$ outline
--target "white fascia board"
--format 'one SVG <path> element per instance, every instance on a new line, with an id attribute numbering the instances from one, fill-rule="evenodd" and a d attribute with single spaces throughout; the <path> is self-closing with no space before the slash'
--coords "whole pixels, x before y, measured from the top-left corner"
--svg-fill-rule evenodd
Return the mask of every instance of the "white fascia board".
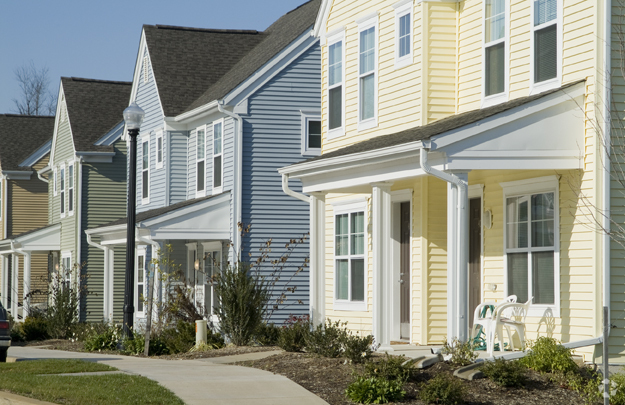
<path id="1" fill-rule="evenodd" d="M 174 117 L 164 117 L 164 130 L 167 131 L 177 132 L 178 131 L 188 131 L 188 129 L 186 129 L 190 126 L 187 124 L 181 123 L 176 121 Z"/>
<path id="2" fill-rule="evenodd" d="M 325 35 L 327 22 L 332 5 L 333 1 L 331 0 L 323 0 L 320 8 L 318 12 L 316 20 L 313 28 L 312 35 L 317 38 L 321 38 L 323 44 L 325 41 Z"/>
<path id="3" fill-rule="evenodd" d="M 223 99 L 224 104 L 229 105 L 236 105 L 247 99 L 294 61 L 318 42 L 318 39 L 311 36 L 310 31 L 306 31 L 284 48 L 274 57 L 225 96 Z"/>
<path id="4" fill-rule="evenodd" d="M 113 226 L 95 228 L 89 229 L 84 231 L 85 233 L 93 236 L 97 235 L 102 236 L 111 233 L 113 233 L 126 230 L 126 224 L 124 223 L 125 224 L 111 225 Z"/>
<path id="5" fill-rule="evenodd" d="M 113 157 L 115 156 L 115 152 L 76 152 L 76 156 L 83 159 L 84 162 L 89 163 L 112 163 Z"/>
<path id="6" fill-rule="evenodd" d="M 29 167 L 35 164 L 48 153 L 50 152 L 51 144 L 51 139 L 42 146 L 34 152 L 17 166 L 22 167 Z"/>
<path id="7" fill-rule="evenodd" d="M 54 147 L 56 144 L 58 130 L 60 119 L 61 105 L 61 101 L 63 98 L 63 90 L 62 81 L 60 81 L 59 90 L 57 97 L 57 101 L 54 127 L 53 131 L 53 135 L 50 153 L 49 163 L 50 167 L 54 165 L 54 155 L 55 149 Z"/>
<path id="8" fill-rule="evenodd" d="M 470 137 L 487 131 L 539 112 L 549 107 L 566 102 L 575 102 L 576 98 L 585 96 L 585 83 L 583 82 L 575 86 L 565 92 L 559 91 L 531 102 L 519 106 L 457 129 L 452 130 L 432 137 L 431 140 L 432 150 L 436 150 L 450 145 Z"/>
<path id="9" fill-rule="evenodd" d="M 48 165 L 39 170 L 37 172 L 38 175 L 43 175 L 51 171 L 52 169 L 50 165 Z"/>
<path id="10" fill-rule="evenodd" d="M 141 228 L 150 228 L 160 223 L 168 221 L 199 211 L 205 211 L 215 206 L 227 202 L 229 205 L 230 199 L 230 193 L 226 192 L 221 195 L 211 198 L 201 202 L 177 209 L 173 211 L 165 213 L 161 215 L 138 222 L 137 226 Z"/>
<path id="11" fill-rule="evenodd" d="M 61 224 L 58 223 L 54 225 L 23 236 L 19 237 L 13 239 L 14 245 L 26 251 L 60 250 L 60 234 Z"/>
<path id="12" fill-rule="evenodd" d="M 4 177 L 9 180 L 30 180 L 33 173 L 33 171 L 10 171 L 4 170 L 1 172 Z"/>
<path id="13" fill-rule="evenodd" d="M 154 81 L 154 85 L 156 89 L 156 93 L 158 98 L 158 105 L 162 115 L 165 116 L 162 103 L 162 101 L 160 98 L 160 93 L 158 90 L 158 83 L 153 71 L 152 67 L 151 58 L 147 47 L 147 43 L 145 37 L 145 32 L 143 28 L 142 31 L 139 48 L 135 65 L 132 84 L 130 99 L 128 105 L 137 100 L 136 99 L 138 88 L 140 82 L 141 70 L 141 66 L 143 59 L 143 55 L 146 49 L 148 50 L 148 57 L 150 58 L 150 62 L 149 66 Z M 124 139 L 126 140 L 127 136 L 126 137 L 127 132 L 124 127 L 123 135 Z"/>
<path id="14" fill-rule="evenodd" d="M 94 145 L 99 146 L 110 146 L 115 142 L 122 136 L 124 132 L 125 122 L 122 120 L 113 128 L 94 143 Z"/>
<path id="15" fill-rule="evenodd" d="M 173 121 L 179 123 L 183 124 L 187 124 L 193 120 L 200 119 L 208 115 L 216 113 L 218 110 L 218 106 L 219 102 L 217 99 L 195 109 L 181 114 L 173 118 Z"/>
<path id="16" fill-rule="evenodd" d="M 162 230 L 151 232 L 151 239 L 154 240 L 222 240 L 230 240 L 230 232 L 216 231 L 205 230 L 201 231 L 197 231 L 185 229 L 173 230 L 170 229 L 166 230 Z"/>

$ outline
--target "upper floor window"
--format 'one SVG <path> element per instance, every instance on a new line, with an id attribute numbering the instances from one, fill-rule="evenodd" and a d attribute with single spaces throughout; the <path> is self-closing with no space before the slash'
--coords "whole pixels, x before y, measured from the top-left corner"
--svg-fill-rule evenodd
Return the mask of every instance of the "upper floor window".
<path id="1" fill-rule="evenodd" d="M 319 155 L 321 152 L 321 118 L 318 113 L 306 113 L 302 112 L 302 149 L 302 155 Z"/>
<path id="2" fill-rule="evenodd" d="M 56 166 L 53 170 L 52 177 L 53 175 L 53 192 L 54 196 L 57 196 L 58 192 L 58 181 L 57 177 L 58 175 Z"/>
<path id="3" fill-rule="evenodd" d="M 412 62 L 412 0 L 395 8 L 395 34 L 396 42 L 395 46 L 396 50 L 395 63 L 395 67 L 398 68 L 408 65 Z"/>
<path id="4" fill-rule="evenodd" d="M 344 108 L 343 104 L 344 94 L 344 82 L 343 84 L 344 70 L 343 62 L 344 58 L 344 34 L 342 33 L 328 40 L 328 138 L 343 135 Z"/>
<path id="5" fill-rule="evenodd" d="M 484 48 L 483 52 L 484 56 L 484 97 L 486 102 L 489 98 L 495 103 L 505 101 L 507 83 L 508 47 L 507 10 L 508 6 L 506 0 L 485 0 L 484 7 Z"/>
<path id="6" fill-rule="evenodd" d="M 67 186 L 68 190 L 68 213 L 69 215 L 73 215 L 74 211 L 74 165 L 73 163 L 68 165 L 68 182 Z"/>
<path id="7" fill-rule="evenodd" d="M 377 17 L 359 25 L 359 101 L 358 105 L 359 115 L 359 130 L 370 128 L 376 125 L 377 93 Z"/>
<path id="8" fill-rule="evenodd" d="M 164 155 L 163 135 L 162 131 L 158 131 L 156 137 L 156 169 L 159 169 L 163 167 Z"/>
<path id="9" fill-rule="evenodd" d="M 558 22 L 559 8 L 558 0 L 533 0 L 533 6 L 532 37 L 533 56 L 532 63 L 533 67 L 532 76 L 532 92 L 538 92 L 559 86 L 559 73 L 561 62 L 559 45 L 560 41 L 558 39 L 560 35 Z"/>
<path id="10" fill-rule="evenodd" d="M 62 219 L 65 215 L 66 210 L 65 205 L 66 204 L 65 197 L 65 187 L 66 183 L 65 174 L 65 167 L 61 165 L 60 170 L 60 215 Z"/>
<path id="11" fill-rule="evenodd" d="M 223 178 L 223 121 L 220 121 L 213 124 L 213 193 L 218 193 L 222 192 Z"/>
<path id="12" fill-rule="evenodd" d="M 149 171 L 150 167 L 149 150 L 149 136 L 147 136 L 142 139 L 141 148 L 141 171 L 142 187 L 141 192 L 142 204 L 149 204 Z"/>
<path id="13" fill-rule="evenodd" d="M 206 167 L 205 162 L 206 148 L 206 144 L 205 127 L 199 127 L 196 132 L 196 197 L 205 195 L 205 179 Z"/>

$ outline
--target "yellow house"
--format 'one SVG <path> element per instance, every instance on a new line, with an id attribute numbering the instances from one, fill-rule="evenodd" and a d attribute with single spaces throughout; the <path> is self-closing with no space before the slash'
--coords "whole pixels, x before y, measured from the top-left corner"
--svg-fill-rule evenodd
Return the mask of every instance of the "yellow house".
<path id="1" fill-rule="evenodd" d="M 521 301 L 533 301 L 526 320 L 526 337 L 552 336 L 564 342 L 597 342 L 602 330 L 602 306 L 612 309 L 611 361 L 624 353 L 624 290 L 609 287 L 623 272 L 623 268 L 610 268 L 610 238 L 597 229 L 609 227 L 610 179 L 603 139 L 609 139 L 610 95 L 610 58 L 617 43 L 607 23 L 610 13 L 619 11 L 609 0 L 538 0 L 523 2 L 507 0 L 422 1 L 412 0 L 324 0 L 313 30 L 322 45 L 322 155 L 281 169 L 284 191 L 311 204 L 311 313 L 315 323 L 327 319 L 347 321 L 349 328 L 362 333 L 372 333 L 384 349 L 399 341 L 421 344 L 440 344 L 447 336 L 467 340 L 475 306 L 482 301 L 500 301 L 512 293 Z M 305 195 L 293 192 L 288 185 L 301 181 Z M 594 355 L 593 345 L 579 350 Z"/>

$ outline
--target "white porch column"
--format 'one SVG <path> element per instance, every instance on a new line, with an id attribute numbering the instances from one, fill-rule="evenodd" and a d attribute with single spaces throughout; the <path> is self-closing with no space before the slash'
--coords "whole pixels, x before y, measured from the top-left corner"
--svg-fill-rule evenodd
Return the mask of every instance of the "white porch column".
<path id="1" fill-rule="evenodd" d="M 372 232 L 373 266 L 373 335 L 381 349 L 390 349 L 390 341 L 392 325 L 392 263 L 391 228 L 392 224 L 390 187 L 392 183 L 373 183 L 372 188 Z"/>
<path id="2" fill-rule="evenodd" d="M 7 255 L 1 255 L 2 264 L 0 284 L 0 291 L 1 297 L 0 297 L 2 305 L 5 309 L 10 309 L 7 308 L 8 302 L 8 291 L 9 293 L 8 284 L 9 286 L 8 279 L 8 259 Z"/>
<path id="3" fill-rule="evenodd" d="M 25 319 L 28 315 L 30 311 L 30 303 L 31 281 L 31 252 L 27 250 L 24 254 L 23 277 L 23 318 Z"/>
<path id="4" fill-rule="evenodd" d="M 16 254 L 12 254 L 12 269 L 11 273 L 12 279 L 10 295 L 11 293 L 11 311 L 12 315 L 17 322 L 18 318 L 18 291 L 19 287 L 18 283 L 19 267 L 19 256 Z"/>
<path id="5" fill-rule="evenodd" d="M 309 270 L 310 274 L 310 309 L 309 311 L 312 323 L 316 325 L 325 323 L 325 219 L 325 193 L 311 193 L 310 200 L 310 266 Z"/>
<path id="6" fill-rule="evenodd" d="M 110 322 L 112 318 L 112 314 L 110 310 L 113 293 L 112 295 L 112 286 L 111 279 L 110 275 L 113 270 L 110 264 L 110 253 L 111 249 L 106 246 L 103 250 L 104 263 L 103 274 L 103 296 L 103 319 Z"/>
<path id="7" fill-rule="evenodd" d="M 458 186 L 452 183 L 447 183 L 447 339 L 450 343 L 454 338 L 458 337 L 457 320 L 458 316 L 457 309 L 457 246 L 457 229 Z"/>

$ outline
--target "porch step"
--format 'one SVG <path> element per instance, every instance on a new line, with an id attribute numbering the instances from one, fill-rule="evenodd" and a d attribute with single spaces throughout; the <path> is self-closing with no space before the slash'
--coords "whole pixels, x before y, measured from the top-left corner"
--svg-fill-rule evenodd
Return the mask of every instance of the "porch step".
<path id="1" fill-rule="evenodd" d="M 478 367 L 484 363 L 482 362 L 479 363 L 474 363 L 470 365 L 462 367 L 454 371 L 454 376 L 462 379 L 470 381 L 481 378 L 484 378 L 484 375 Z"/>
<path id="2" fill-rule="evenodd" d="M 428 368 L 437 363 L 443 361 L 443 357 L 439 354 L 440 355 L 429 355 L 417 357 L 414 361 L 414 367 L 420 369 Z"/>

